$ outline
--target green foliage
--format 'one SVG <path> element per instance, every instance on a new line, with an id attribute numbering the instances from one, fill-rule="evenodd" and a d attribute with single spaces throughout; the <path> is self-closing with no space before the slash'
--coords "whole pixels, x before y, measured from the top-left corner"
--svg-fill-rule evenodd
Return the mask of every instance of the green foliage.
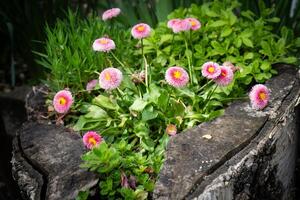
<path id="1" fill-rule="evenodd" d="M 297 46 L 296 42 L 293 38 L 292 31 L 283 26 L 280 35 L 277 35 L 272 32 L 274 23 L 280 19 L 272 17 L 273 9 L 266 9 L 263 16 L 257 17 L 250 11 L 241 11 L 239 18 L 233 13 L 241 5 L 236 1 L 228 1 L 227 5 L 222 1 L 216 1 L 212 3 L 207 3 L 200 6 L 194 5 L 187 9 L 179 9 L 174 11 L 169 17 L 169 19 L 176 18 L 183 18 L 187 16 L 195 17 L 201 21 L 202 27 L 200 31 L 173 35 L 172 31 L 166 27 L 166 23 L 161 23 L 155 31 L 153 36 L 145 41 L 145 51 L 147 55 L 153 59 L 153 65 L 162 66 L 171 66 L 176 65 L 183 66 L 187 66 L 188 62 L 184 45 L 186 38 L 190 38 L 190 42 L 189 51 L 194 52 L 192 64 L 196 67 L 196 74 L 200 74 L 201 67 L 200 66 L 208 60 L 212 60 L 221 63 L 227 61 L 234 63 L 241 68 L 240 72 L 236 75 L 236 80 L 243 84 L 248 85 L 254 79 L 258 82 L 263 82 L 268 79 L 276 72 L 272 69 L 271 65 L 280 62 L 292 64 L 296 63 L 298 59 L 290 54 L 296 54 L 295 50 Z M 199 80 L 201 82 L 201 77 L 197 76 Z M 162 68 L 154 67 L 159 70 Z"/>
<path id="2" fill-rule="evenodd" d="M 46 52 L 45 54 L 37 52 L 33 52 L 38 54 L 40 59 L 36 61 L 49 70 L 50 73 L 48 83 L 55 91 L 62 88 L 72 88 L 73 91 L 77 92 L 85 88 L 85 86 L 89 80 L 98 78 L 98 76 L 95 72 L 99 71 L 111 65 L 116 65 L 117 63 L 111 55 L 99 54 L 93 51 L 92 46 L 93 41 L 98 38 L 107 35 L 117 43 L 115 54 L 121 59 L 126 60 L 127 57 L 131 58 L 132 51 L 133 42 L 130 38 L 130 33 L 121 29 L 120 27 L 113 27 L 104 23 L 98 16 L 92 16 L 85 20 L 80 20 L 76 13 L 75 14 L 70 11 L 69 10 L 67 20 L 58 20 L 54 28 L 46 27 L 47 39 L 45 48 Z M 134 63 L 134 59 L 128 59 L 128 64 Z"/>
<path id="3" fill-rule="evenodd" d="M 172 124 L 176 126 L 178 133 L 202 122 L 211 120 L 223 114 L 226 103 L 233 99 L 243 97 L 248 86 L 255 82 L 264 82 L 277 72 L 272 68 L 272 64 L 279 62 L 293 63 L 298 60 L 292 56 L 300 39 L 294 40 L 289 29 L 282 27 L 280 36 L 272 33 L 273 23 L 279 20 L 269 16 L 272 10 L 266 10 L 263 16 L 257 17 L 250 11 L 242 11 L 239 17 L 233 13 L 240 7 L 238 1 L 216 1 L 199 6 L 193 5 L 189 8 L 175 10 L 168 18 L 176 18 L 195 17 L 201 21 L 203 27 L 199 30 L 174 34 L 167 27 L 165 22 L 159 24 L 150 37 L 140 42 L 130 39 L 130 30 L 125 30 L 118 24 L 108 26 L 93 16 L 86 20 L 79 20 L 74 14 L 70 13 L 67 21 L 59 21 L 54 29 L 47 28 L 48 39 L 46 45 L 47 54 L 38 53 L 41 57 L 40 63 L 49 69 L 50 74 L 48 83 L 53 91 L 69 87 L 75 96 L 76 103 L 70 123 L 76 131 L 84 131 L 93 130 L 99 132 L 105 141 L 81 157 L 84 162 L 81 166 L 100 175 L 100 194 L 103 199 L 111 199 L 121 198 L 130 199 L 146 199 L 149 193 L 153 190 L 155 181 L 164 160 L 163 154 L 169 138 L 166 129 L 168 125 Z M 219 63 L 230 61 L 241 68 L 234 75 L 234 80 L 226 87 L 221 87 L 201 76 L 201 66 L 206 62 L 211 60 Z M 117 89 L 106 91 L 98 88 L 88 93 L 83 88 L 88 81 L 96 78 L 101 70 L 109 66 L 111 62 L 123 72 L 124 78 L 121 85 Z M 164 78 L 166 69 L 171 66 L 181 66 L 189 72 L 190 82 L 185 88 L 175 88 L 167 84 Z M 114 40 L 116 45 L 115 55 L 124 63 L 124 67 L 120 67 L 120 63 L 110 54 L 101 52 L 95 52 L 91 49 L 92 43 L 95 39 L 106 34 Z M 143 69 L 149 69 L 149 82 L 135 83 L 130 80 L 131 76 Z M 134 177 L 134 187 L 124 184 L 129 177 Z M 85 198 L 86 193 L 81 193 L 81 198 Z"/>

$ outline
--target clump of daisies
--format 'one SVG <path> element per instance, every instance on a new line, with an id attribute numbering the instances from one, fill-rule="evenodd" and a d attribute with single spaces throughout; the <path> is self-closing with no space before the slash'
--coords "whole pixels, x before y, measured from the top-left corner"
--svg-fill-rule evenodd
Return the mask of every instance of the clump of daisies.
<path id="1" fill-rule="evenodd" d="M 232 86 L 235 80 L 235 76 L 239 71 L 239 67 L 228 61 L 222 64 L 212 60 L 208 60 L 199 66 L 194 66 L 192 42 L 193 32 L 201 30 L 201 22 L 195 18 L 190 17 L 183 19 L 172 19 L 167 22 L 169 34 L 173 34 L 173 38 L 170 51 L 172 51 L 174 38 L 182 35 L 185 51 L 192 54 L 178 55 L 179 59 L 185 58 L 187 62 L 183 64 L 165 66 L 161 69 L 157 70 L 150 59 L 145 53 L 145 43 L 154 31 L 147 23 L 138 23 L 132 27 L 130 33 L 132 38 L 137 42 L 135 55 L 140 61 L 133 66 L 128 66 L 128 63 L 117 57 L 114 52 L 118 49 L 118 45 L 110 35 L 98 35 L 90 44 L 95 57 L 99 56 L 104 58 L 106 62 L 105 66 L 99 66 L 99 70 L 94 72 L 95 76 L 89 79 L 82 91 L 72 94 L 72 88 L 63 89 L 55 94 L 52 102 L 58 120 L 61 120 L 70 113 L 76 113 L 76 109 L 86 114 L 80 116 L 76 125 L 77 130 L 82 131 L 82 143 L 89 152 L 84 156 L 87 168 L 104 174 L 109 177 L 107 182 L 101 180 L 100 185 L 111 184 L 111 188 L 115 191 L 145 192 L 145 186 L 149 192 L 157 174 L 163 161 L 163 150 L 170 137 L 174 137 L 183 130 L 204 121 L 212 119 L 210 114 L 215 112 L 216 107 L 223 107 L 222 103 L 216 101 L 216 97 Z M 259 84 L 254 86 L 249 94 L 250 102 L 253 109 L 260 110 L 266 107 L 270 98 L 270 91 L 265 85 Z M 113 8 L 103 12 L 102 21 L 109 21 L 118 16 L 122 11 L 118 8 Z M 82 102 L 81 96 L 88 96 L 92 103 Z M 146 198 L 145 193 L 137 194 Z"/>

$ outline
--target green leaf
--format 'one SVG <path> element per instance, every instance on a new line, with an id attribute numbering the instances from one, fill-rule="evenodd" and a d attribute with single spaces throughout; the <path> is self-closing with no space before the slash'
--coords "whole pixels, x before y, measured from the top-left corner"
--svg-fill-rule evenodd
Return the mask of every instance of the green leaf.
<path id="1" fill-rule="evenodd" d="M 266 71 L 271 69 L 271 64 L 268 62 L 263 62 L 260 67 L 262 70 Z"/>
<path id="2" fill-rule="evenodd" d="M 276 17 L 272 17 L 274 18 L 267 19 L 266 21 L 274 23 L 276 23 L 280 22 L 280 18 Z"/>
<path id="3" fill-rule="evenodd" d="M 253 44 L 251 40 L 248 38 L 244 38 L 246 37 L 242 38 L 242 41 L 246 46 L 251 47 L 253 48 Z"/>
<path id="4" fill-rule="evenodd" d="M 246 52 L 244 55 L 244 59 L 247 60 L 252 59 L 254 57 L 254 53 L 250 52 Z"/>
<path id="5" fill-rule="evenodd" d="M 143 110 L 142 115 L 142 120 L 145 121 L 151 120 L 156 118 L 158 115 L 159 114 L 155 111 L 153 111 L 153 106 L 148 106 L 147 108 Z"/>
<path id="6" fill-rule="evenodd" d="M 223 30 L 221 33 L 221 37 L 225 37 L 229 36 L 232 32 L 232 28 L 228 27 L 227 27 L 224 29 Z"/>
<path id="7" fill-rule="evenodd" d="M 129 107 L 130 110 L 140 112 L 145 108 L 148 103 L 149 102 L 147 102 L 142 99 L 139 98 L 135 100 L 133 104 Z"/>
<path id="8" fill-rule="evenodd" d="M 295 64 L 296 63 L 298 59 L 295 57 L 291 57 L 293 56 L 279 59 L 279 62 L 281 62 L 289 64 Z"/>
<path id="9" fill-rule="evenodd" d="M 270 57 L 272 57 L 272 51 L 269 43 L 265 41 L 262 41 L 261 44 L 262 50 L 260 50 L 260 54 L 261 53 Z"/>
<path id="10" fill-rule="evenodd" d="M 218 20 L 213 22 L 210 24 L 210 27 L 219 27 L 223 26 L 227 24 L 227 22 L 222 20 Z"/>
<path id="11" fill-rule="evenodd" d="M 89 195 L 89 191 L 80 191 L 77 196 L 76 199 L 77 200 L 87 200 Z"/>
<path id="12" fill-rule="evenodd" d="M 109 98 L 105 96 L 101 95 L 100 95 L 96 97 L 92 100 L 92 103 L 101 107 L 111 110 L 118 110 L 119 108 L 118 104 L 115 102 L 114 102 Z"/>
<path id="13" fill-rule="evenodd" d="M 106 118 L 108 117 L 107 112 L 101 108 L 95 105 L 91 105 L 88 109 L 89 112 L 85 115 L 85 118 L 97 119 L 101 119 Z"/>

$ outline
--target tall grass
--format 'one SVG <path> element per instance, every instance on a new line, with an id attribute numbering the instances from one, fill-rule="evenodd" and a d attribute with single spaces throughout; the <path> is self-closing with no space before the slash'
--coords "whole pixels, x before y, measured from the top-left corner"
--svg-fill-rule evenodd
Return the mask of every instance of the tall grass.
<path id="1" fill-rule="evenodd" d="M 130 40 L 130 32 L 119 27 L 117 28 L 106 24 L 97 16 L 91 16 L 84 20 L 77 16 L 78 14 L 69 11 L 66 20 L 58 20 L 54 28 L 46 27 L 46 32 L 47 36 L 45 49 L 46 53 L 34 52 L 40 56 L 37 62 L 48 69 L 51 74 L 49 74 L 48 83 L 51 87 L 57 90 L 70 87 L 76 91 L 84 89 L 87 82 L 92 79 L 98 78 L 97 72 L 111 65 L 118 67 L 118 64 L 114 58 L 109 54 L 101 52 L 94 52 L 92 48 L 92 44 L 95 39 L 105 36 L 109 37 L 115 41 L 116 45 L 115 55 L 122 60 L 127 60 L 126 65 L 134 65 L 135 61 L 131 59 L 132 55 L 133 40 Z"/>

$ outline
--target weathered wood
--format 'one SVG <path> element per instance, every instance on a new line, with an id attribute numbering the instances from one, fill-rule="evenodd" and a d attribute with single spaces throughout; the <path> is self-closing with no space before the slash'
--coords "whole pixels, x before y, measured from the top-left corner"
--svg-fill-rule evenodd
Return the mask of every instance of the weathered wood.
<path id="1" fill-rule="evenodd" d="M 24 199 L 47 199 L 51 200 L 66 199 L 74 199 L 80 190 L 84 190 L 92 187 L 97 184 L 98 179 L 94 173 L 87 172 L 79 167 L 80 163 L 82 162 L 80 157 L 86 150 L 82 143 L 81 138 L 77 133 L 70 131 L 63 127 L 59 127 L 55 125 L 50 125 L 33 122 L 26 122 L 19 131 L 14 143 L 14 154 L 12 162 L 13 166 L 13 173 L 21 189 Z"/>
<path id="2" fill-rule="evenodd" d="M 294 116 L 295 114 L 294 109 L 299 99 L 300 88 L 299 87 L 299 78 L 296 70 L 290 67 L 283 66 L 278 76 L 267 82 L 267 86 L 271 89 L 271 98 L 269 106 L 262 111 L 256 111 L 250 108 L 249 102 L 235 102 L 228 107 L 224 115 L 211 122 L 204 123 L 197 127 L 187 131 L 172 138 L 168 145 L 166 155 L 166 160 L 159 176 L 154 193 L 154 199 L 207 199 L 207 200 L 218 199 L 290 199 L 290 191 L 294 170 L 296 143 L 296 132 Z M 202 136 L 207 134 L 211 135 L 212 139 L 205 139 Z M 282 119 L 285 123 L 281 123 Z"/>

